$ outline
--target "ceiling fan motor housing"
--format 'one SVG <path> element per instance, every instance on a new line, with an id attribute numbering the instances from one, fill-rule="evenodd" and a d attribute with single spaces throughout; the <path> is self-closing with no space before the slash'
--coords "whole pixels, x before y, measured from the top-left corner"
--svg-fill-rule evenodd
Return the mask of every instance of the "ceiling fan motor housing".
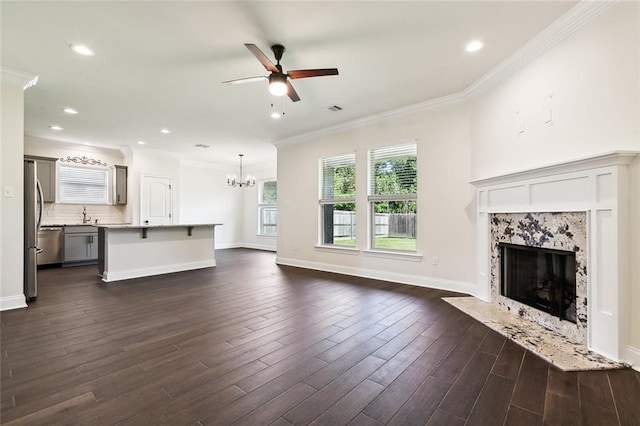
<path id="1" fill-rule="evenodd" d="M 270 47 L 273 52 L 275 58 L 279 65 L 279 63 L 282 57 L 285 50 L 285 46 L 278 44 L 276 44 Z"/>

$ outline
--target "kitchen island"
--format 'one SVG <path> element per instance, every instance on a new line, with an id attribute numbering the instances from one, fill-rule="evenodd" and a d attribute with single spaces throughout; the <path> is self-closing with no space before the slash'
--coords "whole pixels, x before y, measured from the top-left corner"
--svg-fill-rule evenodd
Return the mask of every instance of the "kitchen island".
<path id="1" fill-rule="evenodd" d="M 98 257 L 98 272 L 104 282 L 109 282 L 196 269 L 212 267 L 216 266 L 215 253 L 215 227 L 223 224 L 210 224 L 148 225 L 98 225 L 99 236 Z"/>

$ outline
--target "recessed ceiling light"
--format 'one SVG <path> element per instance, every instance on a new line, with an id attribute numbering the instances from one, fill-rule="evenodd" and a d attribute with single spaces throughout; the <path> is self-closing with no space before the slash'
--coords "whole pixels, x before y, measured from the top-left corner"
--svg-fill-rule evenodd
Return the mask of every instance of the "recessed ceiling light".
<path id="1" fill-rule="evenodd" d="M 67 107 L 62 109 L 64 113 L 71 114 L 73 115 L 78 114 L 78 111 L 73 108 Z"/>
<path id="2" fill-rule="evenodd" d="M 57 125 L 50 125 L 49 128 L 56 131 L 60 131 L 64 129 L 63 128 Z"/>
<path id="3" fill-rule="evenodd" d="M 280 118 L 281 116 L 282 115 L 278 112 L 275 111 L 270 114 L 270 116 L 271 118 L 276 119 Z"/>
<path id="4" fill-rule="evenodd" d="M 75 52 L 81 55 L 88 56 L 93 56 L 95 55 L 94 51 L 85 45 L 79 44 L 72 44 L 68 46 Z"/>
<path id="5" fill-rule="evenodd" d="M 164 128 L 159 131 L 164 134 L 168 134 L 171 132 L 169 131 L 171 130 Z"/>
<path id="6" fill-rule="evenodd" d="M 470 42 L 466 45 L 465 50 L 468 52 L 474 52 L 480 50 L 484 45 L 482 41 L 478 40 L 475 40 Z"/>
<path id="7" fill-rule="evenodd" d="M 138 143 L 136 144 L 143 145 L 146 143 L 144 141 L 140 140 L 136 142 Z"/>

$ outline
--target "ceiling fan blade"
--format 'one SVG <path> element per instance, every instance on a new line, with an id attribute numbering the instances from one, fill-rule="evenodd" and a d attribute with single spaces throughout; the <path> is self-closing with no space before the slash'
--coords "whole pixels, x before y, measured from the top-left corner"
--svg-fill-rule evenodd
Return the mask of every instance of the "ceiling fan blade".
<path id="1" fill-rule="evenodd" d="M 296 70 L 289 70 L 287 73 L 291 79 L 295 79 L 313 77 L 325 76 L 334 75 L 338 75 L 338 69 L 334 68 L 330 68 L 328 69 L 318 69 Z"/>
<path id="2" fill-rule="evenodd" d="M 230 85 L 249 83 L 266 80 L 268 80 L 268 77 L 264 76 L 258 76 L 254 77 L 251 77 L 232 80 L 221 82 L 224 84 L 232 84 Z"/>
<path id="3" fill-rule="evenodd" d="M 289 97 L 293 102 L 297 102 L 301 100 L 301 99 L 289 81 L 287 81 L 287 85 L 288 89 L 287 93 Z"/>
<path id="4" fill-rule="evenodd" d="M 275 72 L 279 72 L 278 68 L 274 65 L 271 61 L 255 44 L 245 43 L 245 47 L 257 58 L 268 71 Z"/>

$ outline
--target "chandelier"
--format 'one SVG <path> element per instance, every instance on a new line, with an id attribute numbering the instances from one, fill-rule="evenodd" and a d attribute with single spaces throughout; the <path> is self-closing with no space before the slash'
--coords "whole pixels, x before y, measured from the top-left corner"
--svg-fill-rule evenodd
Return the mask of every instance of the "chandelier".
<path id="1" fill-rule="evenodd" d="M 240 160 L 240 179 L 238 180 L 235 175 L 227 176 L 227 184 L 232 187 L 254 187 L 256 182 L 255 177 L 247 176 L 246 179 L 244 177 L 243 179 L 242 161 L 243 154 L 239 154 Z"/>

